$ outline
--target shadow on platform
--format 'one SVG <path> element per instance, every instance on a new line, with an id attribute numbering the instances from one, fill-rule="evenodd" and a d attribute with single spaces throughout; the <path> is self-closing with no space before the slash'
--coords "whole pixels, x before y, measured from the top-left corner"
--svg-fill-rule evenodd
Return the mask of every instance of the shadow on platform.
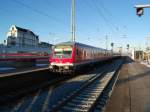
<path id="1" fill-rule="evenodd" d="M 124 79 L 118 80 L 117 85 L 120 85 L 128 82 L 129 81 L 133 81 L 146 76 L 150 76 L 150 70 L 144 72 L 143 73 L 137 74 L 133 76 L 129 76 L 129 77 Z"/>
<path id="2" fill-rule="evenodd" d="M 134 60 L 127 56 L 124 57 L 125 59 L 124 65 L 125 64 L 136 62 Z"/>

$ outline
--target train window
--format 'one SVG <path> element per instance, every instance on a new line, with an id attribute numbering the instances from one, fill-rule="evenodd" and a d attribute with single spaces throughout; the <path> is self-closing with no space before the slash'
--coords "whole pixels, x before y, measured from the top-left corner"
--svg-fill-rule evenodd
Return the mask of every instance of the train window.
<path id="1" fill-rule="evenodd" d="M 83 57 L 85 57 L 85 51 L 84 50 L 82 51 Z"/>
<path id="2" fill-rule="evenodd" d="M 78 56 L 78 49 L 76 49 L 76 56 Z"/>
<path id="3" fill-rule="evenodd" d="M 84 51 L 84 56 L 86 59 L 86 51 Z"/>
<path id="4" fill-rule="evenodd" d="M 61 57 L 66 58 L 70 58 L 71 56 L 72 51 L 55 51 L 54 54 L 54 58 L 63 58 Z"/>
<path id="5" fill-rule="evenodd" d="M 72 51 L 63 51 L 63 57 L 66 58 L 70 58 L 71 56 Z"/>
<path id="6" fill-rule="evenodd" d="M 55 51 L 54 54 L 54 58 L 61 58 L 62 56 L 62 51 Z"/>

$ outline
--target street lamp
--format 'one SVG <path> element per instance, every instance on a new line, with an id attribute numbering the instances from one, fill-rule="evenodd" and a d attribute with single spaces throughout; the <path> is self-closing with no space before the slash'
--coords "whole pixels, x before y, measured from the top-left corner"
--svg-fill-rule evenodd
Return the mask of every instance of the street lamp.
<path id="1" fill-rule="evenodd" d="M 146 4 L 148 5 L 135 5 L 136 10 L 136 14 L 140 17 L 144 14 L 144 8 L 150 8 L 150 4 Z"/>
<path id="2" fill-rule="evenodd" d="M 140 18 L 144 13 L 144 12 L 143 8 L 136 8 L 136 13 Z"/>

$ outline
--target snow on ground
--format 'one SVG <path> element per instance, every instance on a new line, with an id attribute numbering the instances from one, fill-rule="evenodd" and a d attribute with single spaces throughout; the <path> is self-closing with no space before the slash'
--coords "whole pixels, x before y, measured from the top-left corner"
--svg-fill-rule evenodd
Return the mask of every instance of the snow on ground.
<path id="1" fill-rule="evenodd" d="M 141 62 L 140 63 L 148 67 L 150 67 L 150 63 L 148 64 L 147 62 L 143 61 Z"/>

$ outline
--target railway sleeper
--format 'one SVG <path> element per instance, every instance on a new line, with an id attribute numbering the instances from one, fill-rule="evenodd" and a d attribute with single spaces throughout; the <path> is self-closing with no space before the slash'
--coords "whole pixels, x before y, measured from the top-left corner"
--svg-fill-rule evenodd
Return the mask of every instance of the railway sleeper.
<path id="1" fill-rule="evenodd" d="M 73 99 L 71 102 L 79 104 L 86 103 L 84 102 L 88 100 L 81 101 L 83 100 Z M 89 103 L 93 103 L 93 101 L 88 101 Z"/>
<path id="2" fill-rule="evenodd" d="M 84 94 L 82 95 L 86 94 L 84 95 L 88 94 L 90 95 L 93 94 L 97 93 L 93 90 L 84 91 L 86 90 L 83 91 L 79 94 Z M 100 91 L 96 92 L 99 93 L 99 92 Z"/>
<path id="3" fill-rule="evenodd" d="M 95 98 L 88 98 L 76 97 L 76 100 L 86 100 L 91 101 L 95 101 Z"/>
<path id="4" fill-rule="evenodd" d="M 86 112 L 88 111 L 81 109 L 83 108 L 79 109 L 81 108 L 73 108 L 66 106 L 65 105 L 62 109 L 62 112 L 65 112 L 66 110 L 76 112 Z"/>
<path id="5" fill-rule="evenodd" d="M 104 89 L 101 87 L 100 88 L 96 88 L 93 90 L 91 91 L 94 92 L 100 92 Z"/>
<path id="6" fill-rule="evenodd" d="M 92 91 L 94 92 L 89 93 L 89 96 L 95 96 L 99 95 L 100 92 L 96 92 Z M 81 94 L 85 94 L 87 93 L 83 93 Z"/>
<path id="7" fill-rule="evenodd" d="M 99 96 L 96 94 L 86 94 L 88 95 L 84 94 L 80 94 L 81 98 L 82 97 L 86 96 L 85 97 L 87 96 L 88 98 L 92 97 L 93 98 L 97 98 Z"/>
<path id="8" fill-rule="evenodd" d="M 101 93 L 102 89 L 97 89 L 99 90 L 85 90 L 81 93 L 90 93 L 91 91 L 97 93 Z"/>
<path id="9" fill-rule="evenodd" d="M 74 109 L 78 109 L 87 110 L 85 111 L 89 110 L 90 106 L 90 104 L 83 104 L 85 105 L 79 104 L 81 105 L 71 104 L 71 103 L 68 105 L 66 106 Z"/>
<path id="10" fill-rule="evenodd" d="M 89 97 L 90 95 L 86 93 L 85 94 L 81 94 L 78 96 L 83 97 Z"/>
<path id="11" fill-rule="evenodd" d="M 89 105 L 89 103 L 85 103 L 85 102 L 81 104 L 77 104 L 70 102 L 66 105 L 73 108 L 84 108 L 82 109 L 89 108 L 91 106 L 91 102 Z"/>
<path id="12" fill-rule="evenodd" d="M 79 95 L 79 97 L 90 98 L 97 98 L 97 96 L 93 96 L 87 95 L 89 96 L 85 95 L 87 96 L 83 95 Z"/>
<path id="13" fill-rule="evenodd" d="M 104 88 L 104 87 L 101 86 L 101 84 L 99 85 L 95 88 L 93 89 L 92 87 L 88 87 L 86 90 L 95 90 L 100 89 L 100 90 Z"/>
<path id="14" fill-rule="evenodd" d="M 98 85 L 90 85 L 92 86 L 88 86 L 87 89 L 92 89 L 93 90 L 98 88 L 100 86 Z"/>

